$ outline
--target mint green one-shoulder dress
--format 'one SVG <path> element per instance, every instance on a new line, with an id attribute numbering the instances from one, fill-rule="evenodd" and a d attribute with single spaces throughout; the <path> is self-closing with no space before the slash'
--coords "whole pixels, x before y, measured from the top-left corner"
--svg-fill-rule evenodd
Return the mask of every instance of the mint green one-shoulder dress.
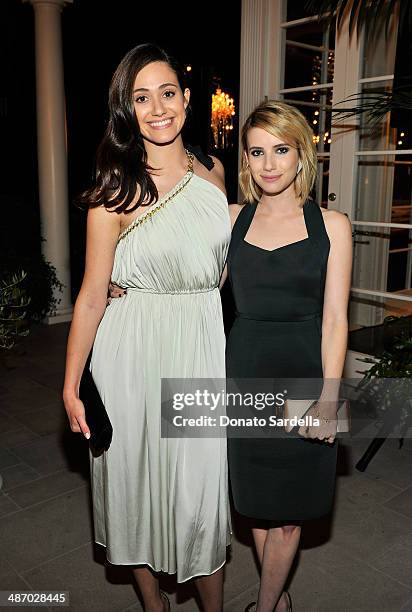
<path id="1" fill-rule="evenodd" d="M 98 457 L 90 456 L 95 535 L 96 542 L 105 546 L 109 563 L 131 565 L 146 564 L 154 570 L 177 574 L 177 581 L 182 582 L 195 576 L 211 574 L 224 564 L 231 533 L 228 494 L 226 440 L 221 438 L 161 438 L 161 378 L 225 378 L 225 342 L 220 295 L 218 285 L 226 259 L 230 236 L 230 222 L 226 197 L 219 188 L 189 170 L 176 187 L 140 216 L 120 235 L 115 254 L 112 281 L 127 289 L 127 295 L 111 301 L 99 325 L 92 354 L 91 371 L 113 426 L 113 438 L 110 448 Z"/>

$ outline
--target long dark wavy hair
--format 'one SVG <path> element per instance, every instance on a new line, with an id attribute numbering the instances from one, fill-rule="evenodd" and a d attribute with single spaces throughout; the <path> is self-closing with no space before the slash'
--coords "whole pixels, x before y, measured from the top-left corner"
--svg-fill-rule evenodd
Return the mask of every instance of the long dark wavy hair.
<path id="1" fill-rule="evenodd" d="M 137 73 L 150 63 L 159 61 L 167 63 L 176 74 L 182 93 L 185 88 L 183 71 L 177 61 L 164 50 L 156 45 L 148 43 L 134 47 L 122 59 L 113 76 L 109 91 L 109 118 L 104 136 L 97 150 L 93 185 L 79 196 L 77 203 L 82 207 L 95 207 L 103 205 L 119 214 L 123 212 L 129 213 L 134 211 L 141 205 L 149 205 L 158 200 L 158 192 L 149 172 L 152 168 L 147 165 L 147 155 L 136 117 L 133 102 L 133 87 Z M 139 188 L 139 196 L 134 206 L 129 208 L 135 197 Z"/>

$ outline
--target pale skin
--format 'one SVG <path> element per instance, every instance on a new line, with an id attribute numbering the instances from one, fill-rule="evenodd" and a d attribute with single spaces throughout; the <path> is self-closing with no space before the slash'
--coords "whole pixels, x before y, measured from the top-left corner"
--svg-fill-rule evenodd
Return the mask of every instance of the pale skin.
<path id="1" fill-rule="evenodd" d="M 260 128 L 251 128 L 247 135 L 248 149 L 245 155 L 254 179 L 263 192 L 251 225 L 245 237 L 246 241 L 267 250 L 273 250 L 282 246 L 305 239 L 307 235 L 302 208 L 302 204 L 295 192 L 295 179 L 298 170 L 299 154 L 296 144 L 277 138 Z M 321 209 L 330 244 L 324 299 L 321 348 L 323 373 L 325 382 L 320 398 L 311 411 L 320 415 L 322 425 L 299 429 L 299 435 L 332 443 L 336 435 L 336 419 L 337 381 L 341 378 L 346 354 L 348 326 L 347 313 L 351 277 L 352 257 L 352 244 L 351 225 L 346 216 L 338 212 Z M 283 589 L 299 544 L 301 529 L 300 525 L 292 524 L 252 530 L 257 553 L 261 566 L 261 580 L 256 612 L 282 612 L 288 610 L 288 601 Z M 242 209 L 242 205 L 234 204 L 229 207 L 232 227 Z M 225 268 L 221 283 L 225 282 L 227 272 Z"/>
<path id="2" fill-rule="evenodd" d="M 81 433 L 88 439 L 91 434 L 85 419 L 84 405 L 79 398 L 79 384 L 86 360 L 93 344 L 97 329 L 107 306 L 107 291 L 113 266 L 115 251 L 119 234 L 147 209 L 142 206 L 131 214 L 110 213 L 104 206 L 89 209 L 87 221 L 87 235 L 85 272 L 81 288 L 76 302 L 68 341 L 63 399 L 72 431 Z M 160 198 L 171 190 L 187 172 L 188 160 L 180 134 L 185 120 L 185 111 L 190 99 L 189 89 L 181 91 L 176 74 L 166 62 L 153 62 L 141 70 L 135 78 L 133 96 L 136 119 L 143 137 L 149 165 L 158 170 L 152 175 Z M 157 577 L 146 567 L 139 566 L 132 570 L 141 591 L 146 612 L 162 612 L 169 609 L 167 601 L 160 591 Z M 205 612 L 221 612 L 223 604 L 223 568 L 213 574 L 195 580 Z M 225 193 L 223 165 L 216 159 L 214 168 L 210 173 L 194 159 L 194 172 L 214 184 Z"/>

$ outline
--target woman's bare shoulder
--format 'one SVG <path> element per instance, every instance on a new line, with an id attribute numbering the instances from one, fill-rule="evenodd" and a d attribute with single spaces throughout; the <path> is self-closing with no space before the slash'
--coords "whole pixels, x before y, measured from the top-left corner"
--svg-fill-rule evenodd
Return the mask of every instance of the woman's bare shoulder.
<path id="1" fill-rule="evenodd" d="M 352 230 L 351 223 L 347 215 L 339 211 L 327 209 L 322 207 L 320 207 L 323 217 L 325 225 L 327 232 L 330 237 L 336 237 L 340 235 L 351 234 Z"/>
<path id="2" fill-rule="evenodd" d="M 244 206 L 243 204 L 233 203 L 229 205 L 229 212 L 231 220 L 232 226 L 234 225 L 241 211 Z"/>
<path id="3" fill-rule="evenodd" d="M 213 160 L 214 166 L 212 170 L 212 172 L 214 172 L 219 175 L 224 181 L 225 174 L 224 167 L 221 161 L 216 157 L 212 155 L 210 155 L 211 159 Z"/>

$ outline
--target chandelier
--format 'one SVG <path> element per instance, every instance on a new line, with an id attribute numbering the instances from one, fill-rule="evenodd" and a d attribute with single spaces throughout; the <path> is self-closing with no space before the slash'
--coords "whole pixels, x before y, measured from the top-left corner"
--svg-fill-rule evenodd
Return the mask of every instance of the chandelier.
<path id="1" fill-rule="evenodd" d="M 214 141 L 215 148 L 226 149 L 231 143 L 231 135 L 233 128 L 233 118 L 235 115 L 235 111 L 234 100 L 226 93 L 219 88 L 217 88 L 215 94 L 212 95 L 211 118 L 211 125 Z"/>

